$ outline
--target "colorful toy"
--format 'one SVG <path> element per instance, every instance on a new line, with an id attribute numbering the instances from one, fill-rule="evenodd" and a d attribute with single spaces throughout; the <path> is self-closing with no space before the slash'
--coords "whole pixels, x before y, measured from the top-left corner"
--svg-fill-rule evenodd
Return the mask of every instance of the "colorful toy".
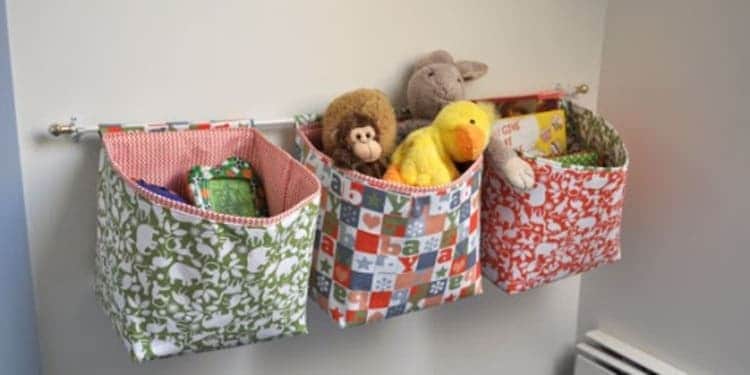
<path id="1" fill-rule="evenodd" d="M 522 152 L 530 156 L 540 156 L 547 157 L 565 154 L 567 149 L 566 128 L 565 114 L 562 109 L 536 113 L 520 116 L 499 119 L 494 126 L 493 136 L 497 135 L 511 149 Z"/>
<path id="2" fill-rule="evenodd" d="M 481 106 L 469 101 L 458 101 L 448 105 L 441 110 L 431 125 L 413 131 L 397 148 L 392 157 L 391 163 L 384 177 L 385 180 L 416 186 L 435 186 L 449 183 L 459 176 L 459 172 L 454 163 L 459 163 L 477 160 L 487 145 L 491 125 L 494 119 L 494 112 L 490 106 Z"/>
<path id="3" fill-rule="evenodd" d="M 250 217 L 268 217 L 268 211 L 263 187 L 259 178 L 249 163 L 236 157 L 231 157 L 217 167 L 203 166 L 193 166 L 188 175 L 190 190 L 194 202 L 196 206 L 203 209 L 231 215 Z"/>
<path id="4" fill-rule="evenodd" d="M 165 187 L 155 184 L 151 184 L 147 182 L 142 179 L 138 179 L 136 182 L 138 185 L 151 192 L 166 198 L 177 201 L 182 203 L 189 204 L 183 197 L 171 190 Z"/>
<path id="5" fill-rule="evenodd" d="M 370 89 L 360 89 L 344 94 L 334 99 L 329 105 L 323 117 L 322 124 L 322 131 L 323 151 L 332 157 L 336 166 L 354 170 L 377 178 L 381 177 L 387 164 L 387 157 L 392 153 L 395 146 L 396 130 L 396 121 L 395 112 L 388 98 L 381 91 Z"/>
<path id="6" fill-rule="evenodd" d="M 430 124 L 437 114 L 443 107 L 452 102 L 466 99 L 465 83 L 479 78 L 485 75 L 488 69 L 486 64 L 473 61 L 455 61 L 449 52 L 442 50 L 437 50 L 420 59 L 415 64 L 407 85 L 407 103 L 411 118 L 399 123 L 399 139 L 404 139 L 410 132 Z"/>
<path id="7" fill-rule="evenodd" d="M 554 110 L 560 108 L 560 103 L 559 98 L 522 97 L 517 99 L 512 99 L 505 101 L 497 102 L 496 112 L 500 114 L 502 118 L 521 116 L 536 113 Z"/>

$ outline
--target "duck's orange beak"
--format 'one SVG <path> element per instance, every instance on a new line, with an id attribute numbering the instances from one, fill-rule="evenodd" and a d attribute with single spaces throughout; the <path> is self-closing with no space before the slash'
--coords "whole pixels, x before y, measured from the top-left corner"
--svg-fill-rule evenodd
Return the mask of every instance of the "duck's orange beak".
<path id="1" fill-rule="evenodd" d="M 456 153 L 455 157 L 457 162 L 464 162 L 476 160 L 484 150 L 485 142 L 485 136 L 481 130 L 475 125 L 462 125 L 454 130 L 455 148 Z"/>

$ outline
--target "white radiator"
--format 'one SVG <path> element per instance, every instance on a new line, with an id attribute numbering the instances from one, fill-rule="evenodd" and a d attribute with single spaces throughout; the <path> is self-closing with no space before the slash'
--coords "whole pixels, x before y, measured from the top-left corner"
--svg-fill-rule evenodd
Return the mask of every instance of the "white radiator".
<path id="1" fill-rule="evenodd" d="M 585 341 L 576 345 L 577 353 L 575 371 L 575 375 L 620 375 L 624 374 L 633 375 L 686 375 L 686 373 L 665 362 L 658 359 L 653 356 L 598 330 L 587 332 Z"/>

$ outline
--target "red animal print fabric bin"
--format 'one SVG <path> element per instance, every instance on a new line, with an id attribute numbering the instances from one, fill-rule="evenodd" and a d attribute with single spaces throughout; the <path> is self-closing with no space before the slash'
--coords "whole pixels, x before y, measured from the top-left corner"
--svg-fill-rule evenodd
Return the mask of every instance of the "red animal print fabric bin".
<path id="1" fill-rule="evenodd" d="M 525 158 L 535 171 L 536 184 L 530 191 L 520 192 L 513 189 L 493 166 L 487 165 L 484 170 L 482 204 L 482 263 L 484 276 L 506 292 L 514 294 L 620 259 L 620 237 L 624 192 L 628 166 L 628 155 L 621 138 L 610 124 L 589 110 L 568 102 L 563 102 L 562 106 L 566 113 L 568 136 L 585 148 L 595 150 L 602 158 L 603 167 L 569 166 L 546 158 Z"/>

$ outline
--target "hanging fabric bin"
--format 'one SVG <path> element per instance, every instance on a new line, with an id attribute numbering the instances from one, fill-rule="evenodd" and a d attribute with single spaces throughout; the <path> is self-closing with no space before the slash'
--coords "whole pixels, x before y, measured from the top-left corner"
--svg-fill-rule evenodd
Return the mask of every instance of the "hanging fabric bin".
<path id="1" fill-rule="evenodd" d="M 321 151 L 321 127 L 313 117 L 298 117 L 297 142 L 300 161 L 317 175 L 323 188 L 320 215 L 313 259 L 311 295 L 341 328 L 397 316 L 481 293 L 481 270 L 479 266 L 479 247 L 480 193 L 482 162 L 481 158 L 470 166 L 461 177 L 449 185 L 437 188 L 417 188 L 391 183 L 355 172 L 334 167 L 330 158 Z"/>
<path id="2" fill-rule="evenodd" d="M 562 99 L 561 94 L 550 93 L 525 97 L 489 99 L 499 105 L 519 100 L 534 99 L 538 108 L 562 108 L 565 113 L 568 144 L 595 151 L 602 160 L 600 166 L 579 166 L 539 157 L 523 157 L 534 169 L 536 185 L 527 192 L 515 191 L 502 177 L 494 166 L 487 164 L 484 175 L 482 210 L 482 253 L 483 275 L 499 287 L 510 294 L 521 292 L 567 276 L 587 271 L 601 264 L 609 263 L 620 259 L 620 234 L 624 193 L 628 164 L 628 155 L 622 140 L 613 127 L 601 117 L 582 107 Z"/>
<path id="3" fill-rule="evenodd" d="M 247 121 L 199 124 L 162 124 L 142 126 L 101 126 L 103 146 L 99 170 L 96 263 L 96 290 L 98 299 L 135 360 L 142 361 L 186 353 L 212 350 L 306 333 L 306 303 L 315 224 L 318 214 L 320 186 L 315 176 L 282 150 L 268 141 Z M 211 212 L 155 194 L 135 182 L 141 178 L 187 196 L 187 172 L 194 165 L 218 165 L 233 155 L 250 162 L 265 186 L 270 218 L 241 217 Z"/>

